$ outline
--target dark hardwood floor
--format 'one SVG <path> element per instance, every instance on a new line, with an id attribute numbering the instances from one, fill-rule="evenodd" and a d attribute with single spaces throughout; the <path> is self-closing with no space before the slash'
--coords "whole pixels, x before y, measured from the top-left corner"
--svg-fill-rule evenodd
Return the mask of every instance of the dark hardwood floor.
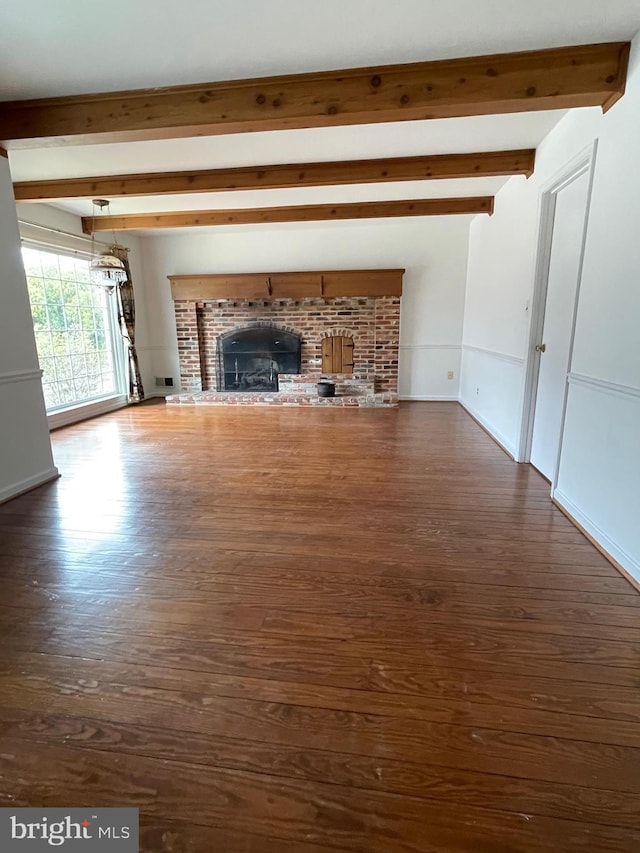
<path id="1" fill-rule="evenodd" d="M 296 853 L 430 851 L 570 853 L 640 850 L 640 596 L 548 500 L 548 484 L 529 467 L 515 465 L 456 404 L 404 404 L 399 411 L 140 406 L 53 433 L 55 457 L 64 478 L 0 507 L 0 806 L 138 806 L 141 814 L 141 850 L 156 853 Z"/>

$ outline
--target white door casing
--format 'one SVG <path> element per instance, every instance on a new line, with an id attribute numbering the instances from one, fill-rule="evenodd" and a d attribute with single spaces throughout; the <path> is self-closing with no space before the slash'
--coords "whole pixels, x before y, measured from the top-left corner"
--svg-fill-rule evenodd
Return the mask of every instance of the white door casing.
<path id="1" fill-rule="evenodd" d="M 525 362 L 525 380 L 523 390 L 520 435 L 515 458 L 520 463 L 530 463 L 533 435 L 539 370 L 541 365 L 541 354 L 536 351 L 536 345 L 543 343 L 543 331 L 556 202 L 556 197 L 561 191 L 584 173 L 588 176 L 586 211 L 583 224 L 573 316 L 570 326 L 569 339 L 569 363 L 567 368 L 570 373 L 581 277 L 589 215 L 589 209 L 598 144 L 597 139 L 570 160 L 542 187 L 540 197 L 538 243 L 534 280 L 531 303 L 531 318 Z M 551 479 L 551 496 L 553 496 L 562 449 L 562 438 L 568 390 L 568 376 L 565 376 L 562 412 L 560 427 L 560 442 Z"/>
<path id="2" fill-rule="evenodd" d="M 540 358 L 532 428 L 530 462 L 554 484 L 559 456 L 566 398 L 567 376 L 569 372 L 578 292 L 590 190 L 590 170 L 586 164 L 550 193 L 552 223 L 549 244 L 542 333 L 537 344 L 544 344 L 545 351 L 538 354 Z"/>

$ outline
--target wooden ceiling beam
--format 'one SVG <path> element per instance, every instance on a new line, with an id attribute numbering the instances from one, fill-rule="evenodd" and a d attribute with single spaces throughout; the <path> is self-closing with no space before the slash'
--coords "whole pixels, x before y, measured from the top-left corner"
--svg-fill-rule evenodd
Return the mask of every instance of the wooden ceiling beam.
<path id="1" fill-rule="evenodd" d="M 103 231 L 118 231 L 229 225 L 364 219 L 375 218 L 463 214 L 493 213 L 493 196 L 478 196 L 437 199 L 424 199 L 378 202 L 310 205 L 218 210 L 203 210 L 146 214 L 131 214 L 108 216 L 82 217 L 82 225 L 84 234 Z"/>
<path id="2" fill-rule="evenodd" d="M 14 183 L 15 201 L 40 202 L 66 198 L 81 198 L 134 196 L 138 197 L 174 194 L 340 185 L 496 176 L 532 175 L 535 162 L 535 149 L 377 159 L 368 160 L 240 167 L 211 170 L 153 173 L 21 182 Z"/>
<path id="3" fill-rule="evenodd" d="M 388 122 L 593 106 L 609 107 L 624 93 L 629 49 L 628 41 L 405 64 L 170 87 L 0 103 L 0 134 L 13 147 L 40 146 L 45 142 L 119 141 Z"/>

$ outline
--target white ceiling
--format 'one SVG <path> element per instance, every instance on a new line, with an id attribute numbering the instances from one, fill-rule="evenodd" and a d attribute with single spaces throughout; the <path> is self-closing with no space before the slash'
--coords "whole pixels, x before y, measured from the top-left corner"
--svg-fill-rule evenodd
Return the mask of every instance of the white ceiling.
<path id="1" fill-rule="evenodd" d="M 182 0 L 110 0 L 106 4 L 93 0 L 4 0 L 0 6 L 0 96 L 1 100 L 199 82 L 432 59 L 630 38 L 640 27 L 640 3 L 636 0 L 423 0 Z"/>
<path id="2" fill-rule="evenodd" d="M 237 209 L 294 205 L 335 204 L 358 202 L 465 196 L 494 195 L 506 182 L 507 178 L 481 178 L 378 184 L 348 185 L 321 187 L 173 195 L 157 197 L 133 198 L 116 198 L 111 201 L 110 211 L 113 216 L 130 213 L 146 213 L 192 210 Z M 92 212 L 91 200 L 72 200 L 56 201 L 56 206 L 82 216 L 90 216 Z"/>
<path id="3" fill-rule="evenodd" d="M 561 5 L 555 0 L 393 0 L 181 0 L 113 0 L 106 6 L 91 0 L 31 0 L 27 3 L 0 3 L 0 99 L 29 98 L 393 63 L 631 38 L 640 28 L 640 0 L 565 0 Z M 563 115 L 560 111 L 509 115 L 138 142 L 11 150 L 8 157 L 15 181 L 155 171 L 220 168 L 230 166 L 368 158 L 535 147 Z M 489 178 L 454 181 L 440 181 L 118 199 L 112 201 L 112 213 L 306 204 L 496 193 L 505 179 Z M 59 201 L 58 206 L 84 216 L 92 213 L 89 200 Z"/>
<path id="4" fill-rule="evenodd" d="M 565 112 L 556 111 L 419 122 L 281 131 L 276 132 L 125 143 L 14 150 L 10 151 L 10 163 L 14 181 L 183 169 L 205 169 L 284 162 L 309 162 L 484 150 L 536 147 Z M 138 198 L 132 197 L 112 199 L 112 214 L 184 210 L 237 208 L 299 204 L 327 203 L 494 194 L 506 182 L 503 177 L 328 187 L 192 194 Z M 57 201 L 57 206 L 80 215 L 91 215 L 92 209 L 90 199 Z"/>
<path id="5" fill-rule="evenodd" d="M 564 111 L 541 112 L 366 125 L 302 129 L 122 143 L 51 147 L 39 149 L 13 149 L 9 152 L 13 177 L 15 181 L 85 176 L 196 169 L 206 169 L 263 164 L 309 162 L 464 152 L 534 147 L 552 128 Z"/>

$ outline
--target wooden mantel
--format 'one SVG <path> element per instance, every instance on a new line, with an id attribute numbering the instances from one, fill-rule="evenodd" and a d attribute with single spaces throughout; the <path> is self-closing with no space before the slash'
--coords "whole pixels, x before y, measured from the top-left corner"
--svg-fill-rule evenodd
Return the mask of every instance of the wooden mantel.
<path id="1" fill-rule="evenodd" d="M 222 299 L 247 300 L 321 298 L 350 297 L 370 297 L 401 296 L 404 269 L 361 269 L 357 270 L 344 270 L 227 274 L 182 275 L 169 276 L 173 300 L 201 302 Z"/>

